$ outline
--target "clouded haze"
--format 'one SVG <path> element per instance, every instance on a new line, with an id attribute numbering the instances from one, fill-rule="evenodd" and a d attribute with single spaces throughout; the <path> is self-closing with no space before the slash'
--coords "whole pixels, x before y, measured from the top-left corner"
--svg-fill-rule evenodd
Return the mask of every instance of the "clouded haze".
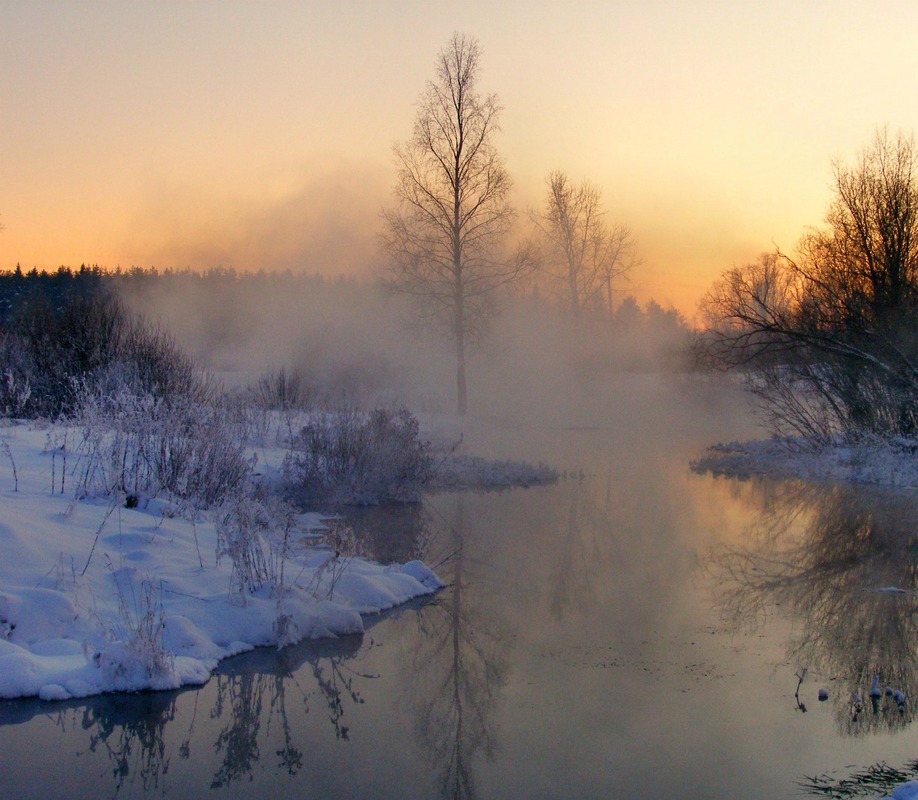
<path id="1" fill-rule="evenodd" d="M 539 203 L 547 171 L 563 168 L 575 181 L 587 177 L 602 187 L 611 219 L 630 225 L 645 263 L 634 275 L 634 293 L 672 303 L 690 314 L 715 275 L 777 242 L 790 249 L 806 225 L 819 224 L 828 202 L 831 158 L 851 159 L 879 125 L 916 130 L 918 112 L 910 82 L 918 72 L 918 6 L 905 2 L 584 2 L 431 3 L 413 2 L 59 2 L 0 0 L 0 223 L 0 268 L 92 264 L 115 266 L 286 268 L 354 273 L 375 259 L 374 238 L 394 181 L 391 147 L 410 134 L 416 99 L 433 72 L 435 55 L 455 29 L 478 37 L 483 50 L 481 89 L 498 93 L 505 109 L 499 145 L 508 162 L 519 208 Z"/>

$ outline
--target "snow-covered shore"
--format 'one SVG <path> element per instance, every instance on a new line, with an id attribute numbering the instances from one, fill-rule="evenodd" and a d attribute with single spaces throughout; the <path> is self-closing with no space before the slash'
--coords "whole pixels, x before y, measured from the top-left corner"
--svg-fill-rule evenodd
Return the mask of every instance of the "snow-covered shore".
<path id="1" fill-rule="evenodd" d="M 908 781 L 897 786 L 893 792 L 890 798 L 882 798 L 879 800 L 914 800 L 918 799 L 918 781 Z"/>
<path id="2" fill-rule="evenodd" d="M 794 439 L 772 439 L 717 444 L 691 464 L 694 471 L 743 478 L 762 476 L 821 481 L 864 483 L 893 487 L 918 487 L 918 442 L 903 442 L 896 444 L 881 442 L 865 442 L 855 446 L 837 444 L 815 450 Z"/>
<path id="3" fill-rule="evenodd" d="M 254 592 L 230 592 L 232 565 L 227 557 L 217 560 L 217 533 L 213 521 L 205 515 L 195 522 L 170 514 L 166 501 L 143 498 L 134 508 L 102 498 L 75 501 L 72 492 L 61 492 L 63 457 L 49 431 L 23 424 L 0 429 L 0 699 L 36 695 L 45 699 L 65 699 L 107 692 L 173 688 L 206 682 L 217 661 L 257 646 L 286 644 L 302 639 L 363 631 L 362 615 L 373 614 L 443 587 L 438 577 L 421 562 L 384 566 L 358 558 L 338 557 L 299 534 L 291 538 L 282 582 L 267 583 Z M 321 527 L 321 520 L 316 515 L 300 520 L 305 527 Z"/>

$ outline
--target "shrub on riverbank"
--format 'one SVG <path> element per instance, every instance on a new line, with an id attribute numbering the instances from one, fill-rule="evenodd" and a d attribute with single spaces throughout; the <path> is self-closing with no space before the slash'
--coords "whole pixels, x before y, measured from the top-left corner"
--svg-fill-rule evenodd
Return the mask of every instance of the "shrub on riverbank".
<path id="1" fill-rule="evenodd" d="M 418 420 L 406 410 L 376 409 L 368 413 L 353 410 L 316 416 L 295 436 L 291 451 L 285 463 L 285 472 L 292 491 L 308 501 L 327 500 L 340 503 L 368 505 L 389 501 L 417 500 L 420 489 L 429 477 L 431 466 L 429 444 L 420 440 Z"/>

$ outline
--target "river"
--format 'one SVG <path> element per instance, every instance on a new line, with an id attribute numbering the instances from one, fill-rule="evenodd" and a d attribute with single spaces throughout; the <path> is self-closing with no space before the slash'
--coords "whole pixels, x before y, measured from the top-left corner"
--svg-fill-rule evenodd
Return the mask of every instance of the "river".
<path id="1" fill-rule="evenodd" d="M 918 701 L 915 494 L 761 479 L 741 481 L 694 474 L 688 463 L 706 444 L 756 433 L 742 397 L 697 382 L 648 381 L 619 392 L 613 404 L 558 420 L 478 419 L 464 424 L 465 447 L 484 455 L 545 461 L 563 473 L 556 485 L 498 492 L 432 495 L 422 505 L 355 512 L 352 521 L 382 559 L 424 558 L 450 586 L 433 598 L 369 620 L 365 635 L 252 653 L 227 660 L 205 687 L 177 692 L 109 696 L 59 704 L 31 700 L 0 703 L 0 798 L 205 797 L 342 798 L 797 798 L 809 796 L 881 796 L 894 782 L 917 775 L 913 703 Z M 868 693 L 874 674 L 908 697 L 902 707 L 886 694 L 871 703 Z"/>

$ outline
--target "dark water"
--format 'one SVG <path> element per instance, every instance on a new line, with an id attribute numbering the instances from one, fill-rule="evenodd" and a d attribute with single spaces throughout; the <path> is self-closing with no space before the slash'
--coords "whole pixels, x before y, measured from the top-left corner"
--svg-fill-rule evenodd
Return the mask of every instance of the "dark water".
<path id="1" fill-rule="evenodd" d="M 53 704 L 30 701 L 0 704 L 0 798 L 22 797 L 531 798 L 796 798 L 810 796 L 881 796 L 887 783 L 910 777 L 918 753 L 915 595 L 869 591 L 881 587 L 915 588 L 918 544 L 913 494 L 771 481 L 738 482 L 692 474 L 687 462 L 706 443 L 751 433 L 748 418 L 734 397 L 713 406 L 702 390 L 653 386 L 654 402 L 646 406 L 648 387 L 620 399 L 615 411 L 548 427 L 496 420 L 467 425 L 466 440 L 478 452 L 548 461 L 568 473 L 556 486 L 491 494 L 439 495 L 405 512 L 384 509 L 354 518 L 381 555 L 402 560 L 420 552 L 451 585 L 430 602 L 405 607 L 372 622 L 365 636 L 250 654 L 230 661 L 200 690 Z M 886 696 L 873 705 L 866 694 L 875 673 L 909 696 L 904 710 Z M 863 699 L 859 712 L 850 699 L 856 689 Z M 831 693 L 827 703 L 816 700 L 819 687 Z"/>

